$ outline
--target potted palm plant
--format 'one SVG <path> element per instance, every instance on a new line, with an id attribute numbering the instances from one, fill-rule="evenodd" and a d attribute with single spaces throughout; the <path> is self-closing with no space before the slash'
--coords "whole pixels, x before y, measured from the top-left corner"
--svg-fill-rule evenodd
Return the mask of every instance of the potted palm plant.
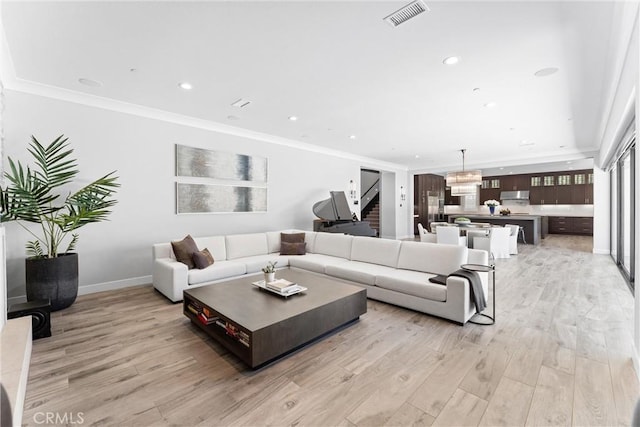
<path id="1" fill-rule="evenodd" d="M 71 157 L 73 150 L 69 148 L 68 139 L 61 135 L 47 146 L 42 146 L 33 135 L 28 150 L 35 162 L 35 166 L 25 166 L 8 157 L 9 169 L 4 175 L 9 184 L 0 188 L 0 222 L 17 221 L 34 239 L 26 243 L 26 291 L 28 300 L 50 299 L 52 311 L 69 307 L 76 299 L 78 288 L 78 255 L 74 252 L 78 239 L 77 229 L 88 224 L 106 220 L 111 211 L 109 210 L 117 201 L 112 197 L 119 186 L 114 171 L 73 192 L 64 189 L 70 186 L 78 173 L 76 160 Z M 39 233 L 24 223 L 40 224 Z"/>

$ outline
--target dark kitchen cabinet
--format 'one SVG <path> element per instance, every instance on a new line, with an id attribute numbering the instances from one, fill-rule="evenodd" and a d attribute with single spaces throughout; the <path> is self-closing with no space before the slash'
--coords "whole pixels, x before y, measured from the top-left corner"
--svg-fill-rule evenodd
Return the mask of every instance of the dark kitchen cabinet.
<path id="1" fill-rule="evenodd" d="M 502 190 L 502 181 L 505 177 L 484 177 L 480 189 L 480 196 L 478 202 L 479 205 L 483 205 L 486 200 L 500 200 L 500 194 Z"/>
<path id="2" fill-rule="evenodd" d="M 593 170 L 585 170 L 583 171 L 578 171 L 573 174 L 573 187 L 571 204 L 593 204 Z"/>
<path id="3" fill-rule="evenodd" d="M 593 217 L 575 217 L 553 216 L 549 218 L 549 234 L 561 234 L 584 235 L 593 235 Z"/>
<path id="4" fill-rule="evenodd" d="M 517 175 L 508 175 L 500 177 L 501 179 L 501 191 L 521 191 L 530 189 L 530 174 L 519 174 Z"/>

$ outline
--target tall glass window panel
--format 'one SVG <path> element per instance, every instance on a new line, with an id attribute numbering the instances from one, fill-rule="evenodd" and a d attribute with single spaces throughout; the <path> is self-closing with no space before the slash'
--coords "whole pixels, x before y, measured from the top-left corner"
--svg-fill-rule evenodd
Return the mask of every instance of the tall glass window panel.
<path id="1" fill-rule="evenodd" d="M 611 239 L 610 244 L 610 252 L 611 256 L 616 263 L 618 263 L 617 251 L 618 243 L 618 196 L 618 184 L 617 169 L 614 165 L 610 172 L 610 183 L 611 187 L 610 196 L 611 194 L 610 211 L 611 224 L 610 235 Z"/>
<path id="2" fill-rule="evenodd" d="M 620 222 L 620 231 L 619 236 L 620 242 L 619 249 L 621 253 L 619 259 L 624 272 L 631 278 L 632 276 L 632 249 L 633 229 L 632 225 L 633 179 L 632 169 L 633 157 L 633 149 L 630 149 L 623 157 L 620 162 Z"/>

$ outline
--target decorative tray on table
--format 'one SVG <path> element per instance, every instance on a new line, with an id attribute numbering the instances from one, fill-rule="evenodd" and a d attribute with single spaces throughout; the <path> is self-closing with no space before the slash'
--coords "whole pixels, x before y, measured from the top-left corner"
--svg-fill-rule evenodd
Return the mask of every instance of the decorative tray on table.
<path id="1" fill-rule="evenodd" d="M 269 282 L 267 283 L 263 280 L 252 282 L 252 285 L 270 292 L 280 296 L 286 297 L 307 291 L 307 288 L 286 280 L 287 279 L 278 279 L 273 282 Z"/>

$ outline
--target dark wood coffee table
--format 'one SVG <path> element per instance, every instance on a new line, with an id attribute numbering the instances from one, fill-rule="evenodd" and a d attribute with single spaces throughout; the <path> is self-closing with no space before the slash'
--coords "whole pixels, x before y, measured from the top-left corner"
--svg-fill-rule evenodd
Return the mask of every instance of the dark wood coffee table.
<path id="1" fill-rule="evenodd" d="M 307 288 L 305 292 L 284 298 L 254 286 L 250 282 L 262 279 L 262 275 L 252 275 L 184 291 L 183 313 L 195 324 L 250 366 L 256 368 L 297 349 L 310 342 L 340 327 L 356 320 L 367 311 L 366 289 L 322 275 L 295 269 L 287 269 L 276 272 L 276 278 L 284 278 Z"/>

